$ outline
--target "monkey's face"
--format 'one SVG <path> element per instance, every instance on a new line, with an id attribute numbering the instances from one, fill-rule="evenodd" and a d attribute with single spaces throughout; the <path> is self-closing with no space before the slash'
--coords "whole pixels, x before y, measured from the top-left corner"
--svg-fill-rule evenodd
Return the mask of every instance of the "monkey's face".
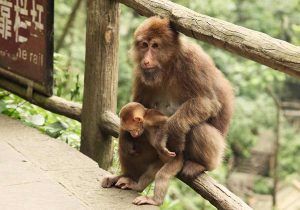
<path id="1" fill-rule="evenodd" d="M 137 128 L 135 129 L 129 130 L 130 133 L 133 138 L 136 138 L 142 135 L 144 131 L 144 129 L 142 128 Z"/>
<path id="2" fill-rule="evenodd" d="M 157 17 L 153 17 L 148 19 L 136 30 L 134 40 L 134 46 L 131 51 L 131 54 L 140 72 L 141 78 L 144 83 L 148 85 L 156 85 L 162 82 L 166 71 L 171 68 L 171 64 L 174 59 L 174 55 L 178 52 L 176 50 L 178 46 L 179 41 L 178 37 L 178 33 L 171 28 L 169 20 L 164 18 Z"/>
<path id="3" fill-rule="evenodd" d="M 121 122 L 121 128 L 124 130 L 128 131 L 133 138 L 136 138 L 142 135 L 144 131 L 143 122 L 137 121 L 135 119 L 131 119 L 130 121 L 125 122 Z"/>
<path id="4" fill-rule="evenodd" d="M 137 57 L 136 58 L 136 62 L 139 67 L 139 68 L 143 82 L 144 82 L 149 85 L 154 84 L 160 83 L 163 75 L 163 67 L 160 54 L 161 54 L 162 49 L 161 48 L 161 40 L 157 39 L 153 39 L 149 40 L 142 37 L 138 37 L 135 48 Z"/>
<path id="5" fill-rule="evenodd" d="M 135 102 L 131 102 L 122 107 L 120 111 L 120 118 L 121 122 L 120 123 L 121 129 L 126 131 L 130 133 L 132 137 L 136 138 L 142 135 L 144 131 L 144 122 L 145 108 L 142 104 Z"/>

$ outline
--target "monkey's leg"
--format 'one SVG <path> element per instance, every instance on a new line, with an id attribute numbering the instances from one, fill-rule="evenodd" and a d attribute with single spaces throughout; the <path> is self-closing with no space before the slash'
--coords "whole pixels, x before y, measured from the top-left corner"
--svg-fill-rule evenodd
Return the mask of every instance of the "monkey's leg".
<path id="1" fill-rule="evenodd" d="M 117 181 L 116 186 L 121 188 L 122 189 L 129 189 L 141 192 L 153 181 L 157 172 L 161 167 L 162 166 L 162 162 L 159 160 L 150 165 L 145 172 L 139 179 L 138 182 L 136 182 L 128 177 L 122 177 Z"/>
<path id="2" fill-rule="evenodd" d="M 162 162 L 160 161 L 161 160 L 157 161 L 151 165 L 149 167 L 145 173 L 140 177 L 138 183 L 136 187 L 136 190 L 142 192 L 155 178 L 155 176 L 162 166 Z"/>
<path id="3" fill-rule="evenodd" d="M 163 203 L 168 187 L 170 178 L 171 178 L 177 174 L 181 169 L 183 165 L 183 156 L 184 155 L 180 154 L 176 156 L 176 158 L 164 164 L 162 168 L 158 171 L 155 177 L 155 182 L 154 195 L 153 197 L 145 196 L 140 196 L 136 198 L 133 202 L 134 204 L 139 205 L 145 204 L 156 205 L 160 205 Z"/>
<path id="4" fill-rule="evenodd" d="M 225 142 L 224 138 L 218 130 L 214 127 L 207 123 L 201 123 L 201 124 L 193 128 L 189 133 L 187 137 L 188 139 L 185 151 L 185 158 L 186 160 L 184 164 L 183 169 L 181 174 L 185 177 L 190 179 L 194 179 L 204 171 L 210 171 L 214 169 L 222 162 L 225 146 Z"/>
<path id="5" fill-rule="evenodd" d="M 191 179 L 192 180 L 196 178 L 198 176 L 203 172 L 206 171 L 206 167 L 203 165 L 194 161 L 186 160 L 188 161 L 184 161 L 184 165 L 182 170 L 180 174 L 181 174 L 183 178 L 187 179 Z"/>

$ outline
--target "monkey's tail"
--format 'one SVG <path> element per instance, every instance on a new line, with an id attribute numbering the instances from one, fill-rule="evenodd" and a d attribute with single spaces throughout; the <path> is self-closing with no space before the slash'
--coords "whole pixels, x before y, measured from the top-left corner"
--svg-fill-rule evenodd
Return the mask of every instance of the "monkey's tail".
<path id="1" fill-rule="evenodd" d="M 188 160 L 187 159 L 184 163 L 183 170 L 182 168 L 181 174 L 184 178 L 189 179 L 194 179 L 198 176 L 207 169 L 202 165 L 198 163 Z"/>

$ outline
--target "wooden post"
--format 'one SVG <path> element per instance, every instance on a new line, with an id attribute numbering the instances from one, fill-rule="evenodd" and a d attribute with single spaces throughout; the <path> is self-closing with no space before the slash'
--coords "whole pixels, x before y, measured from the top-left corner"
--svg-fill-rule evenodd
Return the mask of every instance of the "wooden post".
<path id="1" fill-rule="evenodd" d="M 119 43 L 118 39 L 119 31 L 119 14 L 118 3 L 114 0 L 89 0 L 87 4 L 87 21 L 86 44 L 86 60 L 84 86 L 84 92 L 82 114 L 82 125 L 81 144 L 80 151 L 98 162 L 99 166 L 104 169 L 108 169 L 110 167 L 112 159 L 112 141 L 111 136 L 102 131 L 101 127 L 101 116 L 106 111 L 116 112 L 117 85 L 118 73 L 118 47 Z"/>

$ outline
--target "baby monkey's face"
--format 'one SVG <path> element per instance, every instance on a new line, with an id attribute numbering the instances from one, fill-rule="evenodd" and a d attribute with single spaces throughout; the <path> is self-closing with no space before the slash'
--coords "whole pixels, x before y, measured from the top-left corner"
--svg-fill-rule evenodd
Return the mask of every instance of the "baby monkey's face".
<path id="1" fill-rule="evenodd" d="M 144 131 L 143 121 L 144 120 L 140 118 L 138 119 L 132 118 L 134 119 L 129 120 L 125 122 L 121 122 L 121 126 L 123 130 L 125 130 L 129 132 L 133 138 L 136 138 L 142 135 Z"/>

